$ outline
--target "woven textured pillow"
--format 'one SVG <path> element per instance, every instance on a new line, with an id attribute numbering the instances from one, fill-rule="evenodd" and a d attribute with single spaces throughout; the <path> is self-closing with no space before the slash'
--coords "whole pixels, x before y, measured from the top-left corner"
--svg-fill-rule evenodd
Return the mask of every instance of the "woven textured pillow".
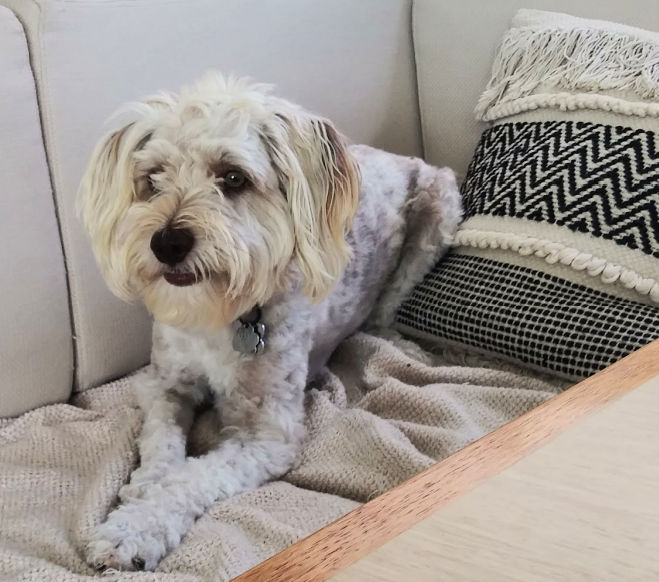
<path id="1" fill-rule="evenodd" d="M 659 336 L 659 34 L 616 24 L 539 11 L 520 10 L 499 47 L 491 79 L 476 108 L 477 118 L 491 123 L 479 142 L 463 185 L 466 219 L 455 237 L 455 248 L 433 269 L 402 306 L 398 315 L 398 328 L 405 333 L 445 344 L 469 348 L 506 358 L 574 380 L 589 376 Z"/>

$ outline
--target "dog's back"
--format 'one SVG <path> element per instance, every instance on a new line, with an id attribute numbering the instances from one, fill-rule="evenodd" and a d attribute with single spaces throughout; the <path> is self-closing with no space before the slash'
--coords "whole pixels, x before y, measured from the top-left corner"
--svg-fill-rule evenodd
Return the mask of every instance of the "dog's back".
<path id="1" fill-rule="evenodd" d="M 362 326 L 385 327 L 392 322 L 398 305 L 438 259 L 447 250 L 462 215 L 459 191 L 452 171 L 431 166 L 420 159 L 396 155 L 366 146 L 360 145 L 349 147 L 360 168 L 361 180 L 359 207 L 347 239 L 353 254 L 340 280 L 329 296 L 314 309 L 314 347 L 310 357 L 310 378 L 320 369 L 341 341 Z"/>

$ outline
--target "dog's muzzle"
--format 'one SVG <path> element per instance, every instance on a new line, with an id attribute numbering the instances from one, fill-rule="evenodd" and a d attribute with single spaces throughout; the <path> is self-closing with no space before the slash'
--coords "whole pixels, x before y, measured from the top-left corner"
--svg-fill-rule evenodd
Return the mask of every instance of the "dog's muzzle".
<path id="1" fill-rule="evenodd" d="M 168 227 L 157 232 L 153 235 L 150 243 L 150 247 L 153 253 L 159 262 L 172 268 L 181 263 L 188 255 L 194 246 L 195 240 L 193 233 L 189 229 Z M 199 280 L 194 272 L 170 272 L 168 271 L 163 273 L 163 278 L 172 285 L 181 287 L 195 284 Z"/>

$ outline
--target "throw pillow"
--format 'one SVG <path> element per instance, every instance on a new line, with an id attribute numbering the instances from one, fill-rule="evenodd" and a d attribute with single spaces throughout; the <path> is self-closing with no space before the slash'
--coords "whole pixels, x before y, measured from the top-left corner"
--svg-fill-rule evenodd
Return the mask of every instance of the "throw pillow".
<path id="1" fill-rule="evenodd" d="M 585 378 L 659 336 L 659 33 L 616 24 L 533 10 L 518 11 L 496 54 L 491 79 L 476 108 L 477 118 L 490 122 L 477 147 L 462 188 L 466 218 L 455 238 L 455 248 L 424 278 L 398 312 L 398 329 L 409 335 L 502 357 L 572 380 Z"/>

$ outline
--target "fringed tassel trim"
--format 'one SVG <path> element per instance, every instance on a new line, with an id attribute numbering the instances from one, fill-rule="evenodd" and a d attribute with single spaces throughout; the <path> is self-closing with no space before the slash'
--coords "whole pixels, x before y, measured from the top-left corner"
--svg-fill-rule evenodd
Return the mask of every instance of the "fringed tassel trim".
<path id="1" fill-rule="evenodd" d="M 558 28 L 539 29 L 523 28 L 512 28 L 504 37 L 493 66 L 492 77 L 476 108 L 476 114 L 479 119 L 487 121 L 538 107 L 583 108 L 599 108 L 628 115 L 659 116 L 659 42 L 637 38 L 622 33 L 588 28 L 575 28 L 567 30 Z M 626 92 L 621 95 L 593 95 L 594 92 Z M 626 100 L 631 95 L 635 96 L 635 102 Z M 512 102 L 520 100 L 514 107 Z"/>

